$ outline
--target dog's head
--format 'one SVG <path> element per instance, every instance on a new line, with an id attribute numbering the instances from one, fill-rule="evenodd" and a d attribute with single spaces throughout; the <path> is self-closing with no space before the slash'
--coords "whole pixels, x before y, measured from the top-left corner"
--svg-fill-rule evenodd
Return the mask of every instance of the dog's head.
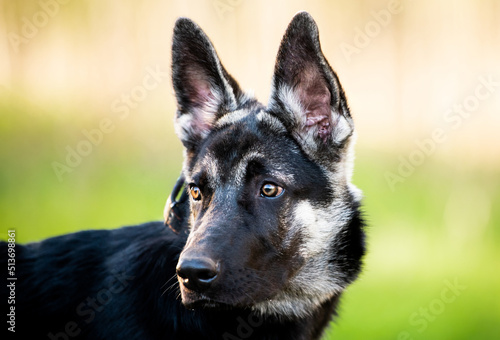
<path id="1" fill-rule="evenodd" d="M 358 209 L 360 193 L 350 182 L 352 173 L 354 128 L 344 93 L 336 75 L 321 52 L 317 26 L 309 14 L 302 12 L 295 16 L 287 29 L 278 52 L 269 104 L 264 106 L 242 91 L 237 83 L 223 67 L 211 42 L 201 29 L 189 19 L 182 18 L 177 21 L 174 31 L 172 63 L 173 83 L 178 104 L 176 131 L 185 148 L 184 176 L 187 190 L 190 194 L 189 237 L 179 259 L 177 271 L 183 303 L 189 308 L 230 306 L 251 308 L 266 313 L 302 316 L 340 293 L 358 275 L 364 250 L 362 224 Z"/>

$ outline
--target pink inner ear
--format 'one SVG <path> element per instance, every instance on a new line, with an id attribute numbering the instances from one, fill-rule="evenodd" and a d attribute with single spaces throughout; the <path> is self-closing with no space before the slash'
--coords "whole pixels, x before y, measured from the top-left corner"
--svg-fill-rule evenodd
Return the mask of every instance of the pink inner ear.
<path id="1" fill-rule="evenodd" d="M 201 75 L 196 75 L 197 77 L 193 75 L 189 82 L 188 90 L 189 92 L 189 97 L 191 104 L 195 107 L 199 108 L 203 108 L 213 103 L 215 99 L 213 94 L 211 90 L 209 82 Z"/>
<path id="2" fill-rule="evenodd" d="M 301 103 L 305 110 L 306 116 L 306 122 L 305 127 L 309 128 L 317 126 L 318 136 L 325 142 L 332 132 L 331 101 L 331 94 L 322 76 L 317 71 L 307 70 L 303 74 L 299 83 L 296 88 Z"/>
<path id="3" fill-rule="evenodd" d="M 218 109 L 217 104 L 217 100 L 212 91 L 209 80 L 203 71 L 197 67 L 192 67 L 187 70 L 187 79 L 188 84 L 187 89 L 190 102 L 192 106 L 192 110 L 191 129 L 204 133 L 210 130 L 213 118 Z"/>
<path id="4" fill-rule="evenodd" d="M 188 93 L 189 100 L 193 107 L 200 108 L 205 108 L 214 104 L 215 98 L 212 92 L 210 83 L 209 78 L 205 71 L 198 65 L 194 64 L 195 65 L 188 66 L 185 71 L 186 73 L 185 77 L 187 84 L 186 89 Z"/>

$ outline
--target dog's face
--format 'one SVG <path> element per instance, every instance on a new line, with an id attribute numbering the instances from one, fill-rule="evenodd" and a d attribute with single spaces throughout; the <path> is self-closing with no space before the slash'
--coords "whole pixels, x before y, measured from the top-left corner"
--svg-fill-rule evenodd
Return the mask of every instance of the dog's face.
<path id="1" fill-rule="evenodd" d="M 210 41 L 200 28 L 189 19 L 178 19 L 174 31 L 172 68 L 174 85 L 178 106 L 175 130 L 185 147 L 185 160 L 183 171 L 190 197 L 189 237 L 178 262 L 177 271 L 183 303 L 189 308 L 206 307 L 249 307 L 264 313 L 301 316 L 342 291 L 358 275 L 364 250 L 362 224 L 358 209 L 360 194 L 350 182 L 354 128 L 343 91 L 336 75 L 321 52 L 317 27 L 310 15 L 303 12 L 296 15 L 290 24 L 280 46 L 273 79 L 270 102 L 267 107 L 244 93 L 222 65 Z"/>

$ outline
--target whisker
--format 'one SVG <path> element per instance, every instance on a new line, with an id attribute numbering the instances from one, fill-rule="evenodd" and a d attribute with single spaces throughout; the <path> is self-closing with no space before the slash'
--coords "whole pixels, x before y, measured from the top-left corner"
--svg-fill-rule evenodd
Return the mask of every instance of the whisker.
<path id="1" fill-rule="evenodd" d="M 165 289 L 161 295 L 162 296 L 170 290 L 178 285 L 178 282 L 177 281 L 175 282 L 166 289 Z"/>
<path id="2" fill-rule="evenodd" d="M 166 285 L 173 279 L 176 278 L 177 275 L 175 273 L 171 278 L 166 281 L 160 288 L 161 289 Z"/>

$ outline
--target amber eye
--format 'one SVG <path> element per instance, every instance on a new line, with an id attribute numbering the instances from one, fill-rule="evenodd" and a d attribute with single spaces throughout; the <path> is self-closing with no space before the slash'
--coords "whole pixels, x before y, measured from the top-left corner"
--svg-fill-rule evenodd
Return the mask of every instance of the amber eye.
<path id="1" fill-rule="evenodd" d="M 261 196 L 271 198 L 280 196 L 283 192 L 285 190 L 281 187 L 271 183 L 267 183 L 262 186 L 261 191 Z"/>
<path id="2" fill-rule="evenodd" d="M 201 191 L 199 187 L 195 186 L 191 186 L 190 188 L 190 192 L 192 199 L 196 201 L 201 199 Z"/>

